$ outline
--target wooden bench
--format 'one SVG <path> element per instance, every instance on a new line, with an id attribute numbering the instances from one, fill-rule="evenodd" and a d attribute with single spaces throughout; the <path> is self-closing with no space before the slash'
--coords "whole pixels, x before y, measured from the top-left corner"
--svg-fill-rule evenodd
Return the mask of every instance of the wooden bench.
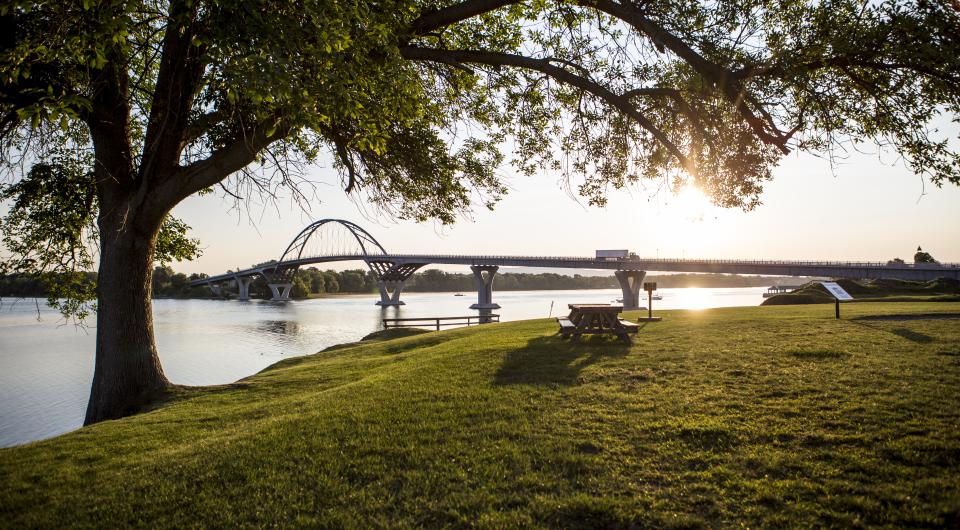
<path id="1" fill-rule="evenodd" d="M 639 325 L 635 323 L 625 320 L 619 319 L 620 324 L 625 328 L 628 333 L 632 333 L 634 334 L 638 333 Z"/>
<path id="2" fill-rule="evenodd" d="M 561 338 L 565 339 L 576 329 L 576 325 L 568 318 L 562 317 L 557 317 L 557 321 L 560 327 Z"/>

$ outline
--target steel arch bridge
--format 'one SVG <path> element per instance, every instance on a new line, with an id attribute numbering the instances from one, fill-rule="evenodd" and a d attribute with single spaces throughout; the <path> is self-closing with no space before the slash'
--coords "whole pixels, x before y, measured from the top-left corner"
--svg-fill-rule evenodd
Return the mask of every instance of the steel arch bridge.
<path id="1" fill-rule="evenodd" d="M 281 256 L 278 262 L 296 261 L 304 258 L 304 252 L 311 240 L 321 228 L 329 224 L 340 225 L 346 229 L 359 246 L 360 254 L 367 255 L 386 255 L 387 253 L 383 246 L 366 230 L 352 222 L 339 219 L 323 219 L 310 224 L 301 231 L 291 242 Z"/>
<path id="2" fill-rule="evenodd" d="M 216 294 L 220 294 L 219 283 L 235 280 L 239 288 L 239 299 L 249 300 L 249 284 L 258 277 L 264 277 L 271 290 L 275 301 L 289 300 L 295 274 L 299 267 L 312 264 L 340 261 L 363 261 L 376 276 L 381 293 L 380 305 L 403 305 L 399 298 L 403 284 L 412 274 L 428 263 L 414 263 L 407 260 L 399 261 L 390 258 L 389 254 L 374 236 L 357 224 L 343 219 L 322 219 L 309 224 L 294 237 L 279 258 L 253 267 L 193 281 L 191 285 L 209 285 Z"/>
<path id="3" fill-rule="evenodd" d="M 192 281 L 190 285 L 209 285 L 216 295 L 224 282 L 237 282 L 240 300 L 249 300 L 249 286 L 256 277 L 265 278 L 276 301 L 289 300 L 295 273 L 302 266 L 327 262 L 364 261 L 376 278 L 381 296 L 376 305 L 387 306 L 403 305 L 400 295 L 407 279 L 420 268 L 430 264 L 466 265 L 472 268 L 479 299 L 470 308 L 484 310 L 500 308 L 492 299 L 493 278 L 500 266 L 613 270 L 622 288 L 624 308 L 638 308 L 640 287 L 646 271 L 683 272 L 703 272 L 784 276 L 812 276 L 842 278 L 890 278 L 910 280 L 928 280 L 944 277 L 960 280 L 960 264 L 922 264 L 883 262 L 682 259 L 632 257 L 623 259 L 599 259 L 591 257 L 414 254 L 389 253 L 371 233 L 355 223 L 340 219 L 324 219 L 308 224 L 288 245 L 279 258 L 250 268 Z"/>

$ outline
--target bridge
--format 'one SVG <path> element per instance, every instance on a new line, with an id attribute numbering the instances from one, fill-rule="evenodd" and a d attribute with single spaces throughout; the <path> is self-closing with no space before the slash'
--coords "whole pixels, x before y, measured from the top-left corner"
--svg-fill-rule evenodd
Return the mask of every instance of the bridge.
<path id="1" fill-rule="evenodd" d="M 960 264 L 934 264 L 882 262 L 806 261 L 687 259 L 645 258 L 601 259 L 590 257 L 421 254 L 389 253 L 369 232 L 352 222 L 338 219 L 325 219 L 311 223 L 297 235 L 278 259 L 250 268 L 195 280 L 190 285 L 208 285 L 215 294 L 221 294 L 224 282 L 236 282 L 240 300 L 249 300 L 249 285 L 259 276 L 266 280 L 275 301 L 289 300 L 295 274 L 300 267 L 314 264 L 345 261 L 364 261 L 377 280 L 380 297 L 376 304 L 382 306 L 403 305 L 400 296 L 406 281 L 419 269 L 430 264 L 463 265 L 471 267 L 478 294 L 477 302 L 469 307 L 485 312 L 501 307 L 493 301 L 493 280 L 500 266 L 613 270 L 621 288 L 625 310 L 639 307 L 641 285 L 647 271 L 749 274 L 780 276 L 805 276 L 862 279 L 896 279 L 925 281 L 943 277 L 960 280 Z"/>

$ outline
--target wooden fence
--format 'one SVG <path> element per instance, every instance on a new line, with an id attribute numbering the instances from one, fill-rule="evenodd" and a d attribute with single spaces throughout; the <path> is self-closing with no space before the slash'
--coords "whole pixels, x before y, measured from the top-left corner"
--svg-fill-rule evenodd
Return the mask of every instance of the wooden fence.
<path id="1" fill-rule="evenodd" d="M 411 327 L 432 327 L 439 331 L 444 326 L 463 326 L 478 325 L 488 323 L 495 323 L 499 322 L 500 315 L 496 314 L 478 315 L 447 317 L 393 318 L 382 318 L 383 324 L 386 329 L 392 328 Z"/>

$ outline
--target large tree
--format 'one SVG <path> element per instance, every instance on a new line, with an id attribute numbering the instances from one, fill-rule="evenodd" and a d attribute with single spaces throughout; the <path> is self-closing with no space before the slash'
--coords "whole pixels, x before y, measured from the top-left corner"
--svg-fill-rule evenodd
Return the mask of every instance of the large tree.
<path id="1" fill-rule="evenodd" d="M 41 271 L 77 268 L 76 253 L 93 237 L 98 261 L 96 367 L 86 423 L 123 416 L 169 384 L 157 358 L 151 319 L 151 277 L 159 243 L 183 243 L 183 225 L 168 215 L 183 198 L 219 187 L 238 198 L 286 184 L 299 193 L 298 170 L 329 153 L 343 177 L 344 187 L 399 217 L 451 222 L 478 197 L 489 208 L 505 190 L 497 171 L 507 161 L 521 172 L 560 170 L 592 203 L 603 203 L 607 191 L 639 182 L 695 183 L 720 205 L 752 209 L 778 160 L 795 149 L 830 155 L 868 143 L 899 152 L 912 169 L 937 185 L 960 182 L 960 159 L 930 123 L 960 115 L 960 18 L 956 2 L 819 0 L 530 0 L 382 0 L 96 0 L 6 1 L 0 7 L 0 136 L 4 148 L 5 196 L 15 201 L 3 225 L 10 269 Z M 57 224 L 57 210 L 70 222 Z"/>

